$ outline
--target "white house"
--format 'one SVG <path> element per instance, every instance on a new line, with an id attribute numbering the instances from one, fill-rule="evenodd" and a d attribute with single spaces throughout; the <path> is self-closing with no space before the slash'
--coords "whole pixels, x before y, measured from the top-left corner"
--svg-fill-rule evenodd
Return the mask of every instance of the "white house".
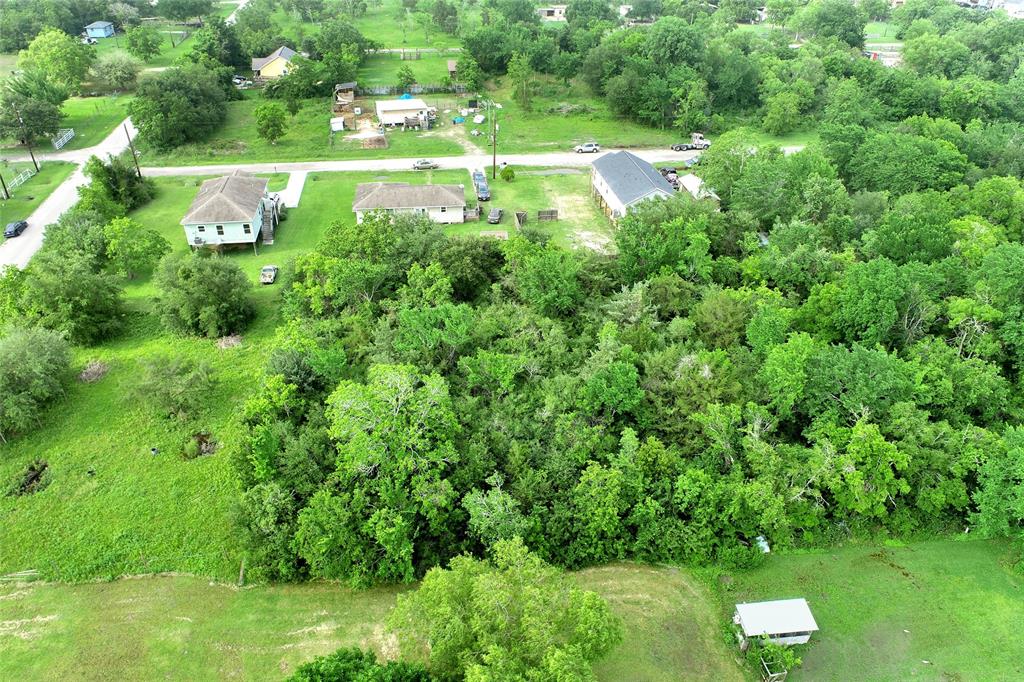
<path id="1" fill-rule="evenodd" d="M 678 181 L 681 187 L 691 194 L 696 199 L 711 199 L 717 201 L 719 200 L 718 195 L 707 187 L 701 178 L 691 173 L 687 173 L 678 177 Z"/>
<path id="2" fill-rule="evenodd" d="M 254 251 L 257 238 L 262 231 L 265 245 L 273 242 L 273 232 L 279 217 L 277 202 L 267 194 L 267 180 L 240 171 L 236 171 L 230 175 L 205 181 L 201 186 L 188 212 L 181 221 L 189 245 L 195 247 L 241 244 L 252 244 Z"/>
<path id="3" fill-rule="evenodd" d="M 812 633 L 819 629 L 805 599 L 804 598 L 751 603 L 736 604 L 733 622 L 741 628 L 743 639 L 767 637 L 770 642 L 783 645 L 804 644 L 808 642 Z"/>
<path id="4" fill-rule="evenodd" d="M 623 217 L 630 208 L 643 201 L 656 198 L 668 198 L 674 195 L 673 187 L 653 166 L 632 153 L 625 151 L 604 154 L 593 163 L 592 180 L 592 188 L 603 209 L 613 220 Z"/>
<path id="5" fill-rule="evenodd" d="M 550 5 L 537 8 L 537 12 L 541 19 L 547 21 L 566 21 L 565 11 L 566 12 L 567 5 Z"/>
<path id="6" fill-rule="evenodd" d="M 375 105 L 377 118 L 381 125 L 390 126 L 405 125 L 407 119 L 418 119 L 421 125 L 425 125 L 432 110 L 422 99 L 414 98 L 398 99 L 390 100 L 378 100 Z"/>
<path id="7" fill-rule="evenodd" d="M 448 224 L 464 222 L 464 212 L 466 205 L 464 188 L 460 185 L 425 185 L 402 183 L 389 183 L 376 182 L 357 184 L 352 210 L 356 213 L 357 223 L 361 223 L 367 213 L 380 210 L 392 214 L 425 215 L 436 222 Z"/>

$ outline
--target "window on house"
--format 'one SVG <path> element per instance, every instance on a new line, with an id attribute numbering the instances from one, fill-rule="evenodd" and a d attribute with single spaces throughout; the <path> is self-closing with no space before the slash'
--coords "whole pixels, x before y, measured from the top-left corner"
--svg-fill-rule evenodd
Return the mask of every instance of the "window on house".
<path id="1" fill-rule="evenodd" d="M 222 236 L 224 235 L 224 226 L 222 225 L 217 225 L 216 227 L 216 231 L 217 235 Z"/>
<path id="2" fill-rule="evenodd" d="M 197 231 L 201 233 L 204 233 L 205 231 L 205 226 L 201 225 L 200 224 L 197 228 Z"/>
<path id="3" fill-rule="evenodd" d="M 249 224 L 243 224 L 243 232 L 246 234 L 251 234 L 251 225 Z"/>
<path id="4" fill-rule="evenodd" d="M 440 206 L 440 212 L 443 213 L 447 212 L 447 208 L 446 206 L 442 206 L 441 208 Z"/>

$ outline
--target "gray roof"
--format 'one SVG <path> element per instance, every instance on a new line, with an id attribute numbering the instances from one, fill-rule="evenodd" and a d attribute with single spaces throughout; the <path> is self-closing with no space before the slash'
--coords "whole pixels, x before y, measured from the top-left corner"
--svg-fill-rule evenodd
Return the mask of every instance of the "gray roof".
<path id="1" fill-rule="evenodd" d="M 750 637 L 765 635 L 778 635 L 788 633 L 813 632 L 819 629 L 804 598 L 795 599 L 736 604 L 736 612 L 745 636 Z"/>
<path id="2" fill-rule="evenodd" d="M 104 28 L 109 26 L 113 26 L 112 22 L 106 21 L 97 21 L 85 26 L 86 29 L 95 28 Z"/>
<path id="3" fill-rule="evenodd" d="M 377 182 L 357 184 L 352 211 L 365 211 L 377 209 L 392 209 L 466 206 L 464 188 L 458 185 L 423 185 L 403 183 L 386 183 Z"/>
<path id="4" fill-rule="evenodd" d="M 241 171 L 236 171 L 230 175 L 205 181 L 200 188 L 188 212 L 182 220 L 181 224 L 194 224 L 240 222 L 251 220 L 255 215 L 265 195 L 268 182 L 267 178 L 259 178 Z"/>
<path id="5" fill-rule="evenodd" d="M 660 190 L 670 194 L 674 193 L 672 185 L 649 163 L 627 151 L 621 151 L 606 154 L 596 160 L 593 164 L 594 169 L 601 175 L 611 190 L 625 206 L 629 205 Z"/>
<path id="6" fill-rule="evenodd" d="M 288 62 L 298 53 L 286 46 L 282 46 L 266 57 L 262 58 L 253 58 L 251 61 L 251 67 L 254 71 L 259 70 L 264 66 L 279 57 L 283 58 Z"/>

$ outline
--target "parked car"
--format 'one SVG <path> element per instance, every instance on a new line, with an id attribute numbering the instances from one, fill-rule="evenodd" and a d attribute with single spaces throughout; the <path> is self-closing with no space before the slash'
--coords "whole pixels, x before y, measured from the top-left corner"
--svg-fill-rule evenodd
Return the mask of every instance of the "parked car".
<path id="1" fill-rule="evenodd" d="M 247 79 L 243 76 L 236 74 L 231 79 L 233 84 L 237 85 L 241 85 L 245 83 Z"/>
<path id="2" fill-rule="evenodd" d="M 683 162 L 684 167 L 691 168 L 699 164 L 701 159 L 701 155 L 697 155 L 691 158 L 687 159 L 686 158 Z"/>
<path id="3" fill-rule="evenodd" d="M 413 165 L 413 170 L 420 170 L 435 169 L 439 168 L 439 164 L 429 160 L 425 159 L 417 160 Z"/>
<path id="4" fill-rule="evenodd" d="M 4 235 L 5 238 L 10 238 L 18 236 L 26 229 L 28 225 L 26 221 L 22 220 L 7 224 L 5 228 Z"/>
<path id="5" fill-rule="evenodd" d="M 270 284 L 275 283 L 279 268 L 274 265 L 267 265 L 262 268 L 260 272 L 260 280 L 261 284 Z"/>
<path id="6" fill-rule="evenodd" d="M 490 209 L 487 220 L 489 224 L 500 224 L 503 214 L 503 209 L 495 207 L 495 208 Z"/>
<path id="7" fill-rule="evenodd" d="M 600 145 L 595 142 L 588 142 L 574 147 L 574 151 L 577 153 L 595 153 L 600 151 Z"/>
<path id="8" fill-rule="evenodd" d="M 475 185 L 486 184 L 486 177 L 484 173 L 480 170 L 476 170 L 472 172 L 472 178 Z"/>
<path id="9" fill-rule="evenodd" d="M 671 146 L 671 150 L 676 151 L 705 150 L 709 148 L 712 143 L 708 140 L 700 133 L 692 133 L 690 141 L 685 143 L 678 143 Z"/>
<path id="10" fill-rule="evenodd" d="M 489 191 L 489 187 L 485 184 L 477 185 L 476 191 L 478 201 L 490 201 L 491 195 Z"/>

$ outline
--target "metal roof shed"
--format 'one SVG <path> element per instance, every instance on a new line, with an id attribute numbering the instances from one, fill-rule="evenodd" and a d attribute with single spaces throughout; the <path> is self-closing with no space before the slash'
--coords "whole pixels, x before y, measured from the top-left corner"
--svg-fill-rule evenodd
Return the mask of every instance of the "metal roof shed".
<path id="1" fill-rule="evenodd" d="M 733 621 L 741 628 L 745 638 L 760 637 L 767 637 L 769 641 L 778 644 L 803 644 L 810 640 L 811 633 L 819 629 L 805 599 L 801 598 L 751 603 L 737 604 Z"/>

